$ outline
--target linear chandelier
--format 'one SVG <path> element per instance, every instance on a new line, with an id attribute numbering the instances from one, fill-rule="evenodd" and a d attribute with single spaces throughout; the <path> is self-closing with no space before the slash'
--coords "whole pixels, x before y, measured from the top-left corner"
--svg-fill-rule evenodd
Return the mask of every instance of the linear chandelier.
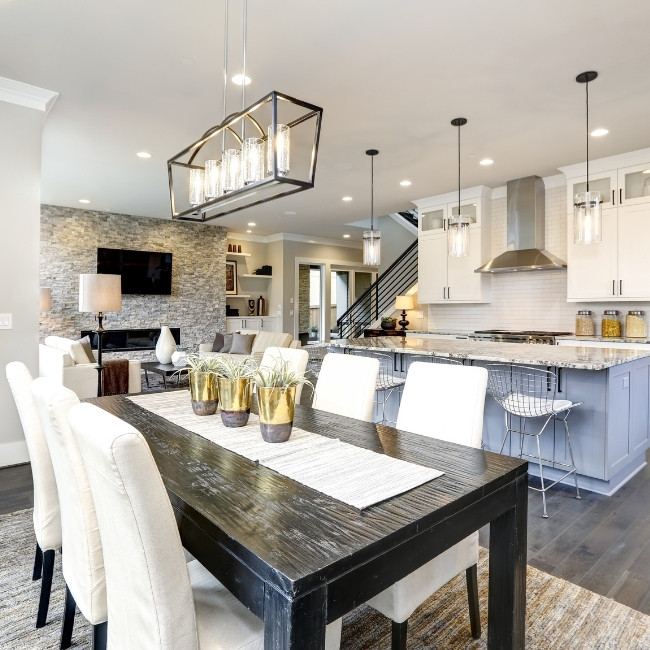
<path id="1" fill-rule="evenodd" d="M 203 222 L 281 197 L 313 188 L 323 109 L 274 90 L 253 104 L 245 108 L 245 85 L 242 85 L 242 111 L 225 116 L 222 122 L 206 131 L 200 138 L 167 161 L 172 219 Z M 225 9 L 224 60 L 223 78 L 224 116 L 226 111 L 228 32 L 228 0 Z M 246 0 L 244 0 L 243 66 L 242 75 L 246 76 Z"/>

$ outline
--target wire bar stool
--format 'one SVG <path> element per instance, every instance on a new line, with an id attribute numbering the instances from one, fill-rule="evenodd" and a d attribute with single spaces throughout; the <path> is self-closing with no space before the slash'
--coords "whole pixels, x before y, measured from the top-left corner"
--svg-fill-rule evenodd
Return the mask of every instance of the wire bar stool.
<path id="1" fill-rule="evenodd" d="M 527 457 L 537 461 L 539 465 L 541 488 L 529 487 L 542 493 L 543 507 L 543 517 L 548 518 L 546 503 L 546 492 L 558 483 L 573 474 L 576 491 L 576 498 L 581 500 L 567 419 L 573 408 L 583 403 L 562 399 L 556 399 L 557 385 L 556 373 L 538 368 L 505 364 L 488 364 L 488 388 L 494 398 L 504 410 L 506 430 L 500 452 L 503 453 L 508 437 L 513 433 L 520 434 L 519 458 Z M 540 437 L 552 420 L 563 422 L 571 463 L 541 457 Z M 555 481 L 549 483 L 545 480 L 543 462 L 569 470 Z M 536 438 L 537 455 L 528 454 L 523 451 L 524 435 Z M 536 432 L 526 430 L 526 420 L 537 418 L 546 418 L 540 430 Z M 513 428 L 513 416 L 519 418 L 520 428 Z"/>
<path id="2" fill-rule="evenodd" d="M 435 355 L 405 354 L 405 372 L 407 373 L 412 363 L 419 362 L 426 362 L 439 364 L 456 365 L 464 365 L 462 361 L 454 358 Z"/>
<path id="3" fill-rule="evenodd" d="M 381 424 L 385 424 L 389 422 L 386 418 L 386 406 L 392 395 L 396 390 L 399 396 L 406 379 L 396 370 L 393 357 L 388 354 L 375 352 L 370 350 L 356 349 L 349 348 L 349 354 L 360 356 L 364 356 L 378 359 L 380 363 L 379 373 L 377 379 L 375 403 L 381 410 Z M 389 421 L 394 425 L 395 421 Z"/>

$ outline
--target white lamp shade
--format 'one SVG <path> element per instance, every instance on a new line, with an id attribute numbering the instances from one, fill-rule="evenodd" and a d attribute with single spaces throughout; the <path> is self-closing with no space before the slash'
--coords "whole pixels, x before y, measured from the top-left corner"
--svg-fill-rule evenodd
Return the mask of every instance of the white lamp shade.
<path id="1" fill-rule="evenodd" d="M 396 296 L 395 309 L 398 310 L 404 310 L 404 311 L 413 309 L 414 304 L 412 296 L 408 295 L 404 296 Z"/>
<path id="2" fill-rule="evenodd" d="M 122 307 L 121 280 L 121 276 L 116 274 L 81 274 L 79 277 L 79 312 L 109 312 L 120 311 Z"/>
<path id="3" fill-rule="evenodd" d="M 40 301 L 40 311 L 43 312 L 50 311 L 51 307 L 51 288 L 47 287 L 40 287 L 40 295 L 39 293 Z"/>

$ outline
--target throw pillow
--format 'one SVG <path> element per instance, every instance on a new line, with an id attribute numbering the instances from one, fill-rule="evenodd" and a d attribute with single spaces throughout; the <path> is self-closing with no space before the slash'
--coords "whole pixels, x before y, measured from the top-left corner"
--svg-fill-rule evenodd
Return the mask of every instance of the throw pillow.
<path id="1" fill-rule="evenodd" d="M 222 353 L 229 353 L 231 349 L 233 339 L 233 335 L 231 334 L 227 334 L 229 335 L 224 335 L 224 342 L 223 346 L 220 351 Z"/>
<path id="2" fill-rule="evenodd" d="M 251 353 L 253 344 L 256 334 L 246 334 L 234 333 L 233 338 L 232 345 L 230 349 L 230 354 L 235 354 L 250 355 Z"/>
<path id="3" fill-rule="evenodd" d="M 216 333 L 214 341 L 212 347 L 212 352 L 217 352 L 221 351 L 224 346 L 224 335 L 220 332 Z"/>
<path id="4" fill-rule="evenodd" d="M 88 361 L 88 363 L 95 363 L 95 359 L 92 350 L 90 338 L 89 336 L 85 336 L 79 340 L 79 342 L 83 349 L 86 354 Z"/>
<path id="5" fill-rule="evenodd" d="M 95 363 L 94 358 L 92 362 L 88 359 L 87 355 L 79 340 L 70 340 L 70 344 L 69 348 L 68 353 L 72 359 L 75 364 L 82 364 Z"/>

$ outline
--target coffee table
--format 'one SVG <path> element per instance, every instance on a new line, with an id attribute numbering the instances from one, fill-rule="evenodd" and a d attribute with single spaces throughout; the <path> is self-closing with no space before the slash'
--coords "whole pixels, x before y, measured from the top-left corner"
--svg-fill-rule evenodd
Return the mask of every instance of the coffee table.
<path id="1" fill-rule="evenodd" d="M 177 378 L 177 386 L 179 385 L 181 374 L 189 372 L 190 368 L 188 365 L 180 367 L 176 366 L 172 363 L 168 364 L 162 364 L 156 361 L 157 362 L 142 362 L 141 367 L 145 372 L 145 379 L 148 388 L 149 386 L 148 372 L 150 371 L 163 377 L 163 384 L 164 388 L 168 388 L 166 382 L 167 378 L 175 374 Z"/>

